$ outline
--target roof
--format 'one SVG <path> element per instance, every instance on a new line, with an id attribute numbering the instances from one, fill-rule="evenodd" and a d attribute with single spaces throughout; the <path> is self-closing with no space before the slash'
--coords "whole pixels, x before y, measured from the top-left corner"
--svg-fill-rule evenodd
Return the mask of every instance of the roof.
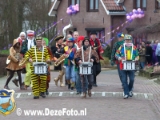
<path id="1" fill-rule="evenodd" d="M 124 5 L 123 7 L 124 0 L 100 0 L 103 7 L 107 14 L 108 15 L 126 15 L 126 11 Z M 49 11 L 48 15 L 51 16 L 55 16 L 57 12 L 57 10 L 59 6 L 59 5 L 62 0 L 53 0 L 53 3 L 50 10 Z"/>
<path id="2" fill-rule="evenodd" d="M 100 0 L 102 4 L 102 6 L 103 6 L 105 10 L 108 15 L 126 15 L 125 7 L 123 5 L 124 0 Z"/>

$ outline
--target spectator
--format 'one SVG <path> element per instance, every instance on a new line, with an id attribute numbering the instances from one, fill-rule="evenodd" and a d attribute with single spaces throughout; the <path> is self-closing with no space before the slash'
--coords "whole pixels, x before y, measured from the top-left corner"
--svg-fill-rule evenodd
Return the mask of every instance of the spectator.
<path id="1" fill-rule="evenodd" d="M 140 65 L 140 69 L 143 69 L 145 66 L 145 47 L 146 46 L 140 45 L 139 52 L 139 59 Z"/>
<path id="2" fill-rule="evenodd" d="M 152 47 L 150 46 L 151 42 L 149 41 L 147 41 L 146 44 L 146 56 L 145 54 L 146 58 L 146 61 L 148 66 L 150 66 L 152 62 Z"/>

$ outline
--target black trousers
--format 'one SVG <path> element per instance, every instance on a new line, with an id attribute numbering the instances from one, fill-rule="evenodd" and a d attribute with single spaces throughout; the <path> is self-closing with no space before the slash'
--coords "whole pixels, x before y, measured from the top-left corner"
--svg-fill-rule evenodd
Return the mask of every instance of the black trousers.
<path id="1" fill-rule="evenodd" d="M 94 79 L 93 84 L 97 84 L 97 80 L 96 79 L 97 75 L 101 72 L 101 64 L 100 63 L 97 63 L 93 64 L 93 77 Z"/>
<path id="2" fill-rule="evenodd" d="M 5 84 L 5 86 L 9 86 L 8 85 L 10 81 L 13 77 L 14 76 L 14 72 L 17 72 L 19 83 L 20 87 L 22 84 L 22 79 L 21 74 L 21 70 L 14 71 L 10 70 L 9 71 L 9 75 Z"/>
<path id="3" fill-rule="evenodd" d="M 88 88 L 89 91 L 90 90 L 92 89 L 93 79 L 93 75 L 82 75 L 80 76 L 82 84 L 82 89 L 85 94 Z"/>

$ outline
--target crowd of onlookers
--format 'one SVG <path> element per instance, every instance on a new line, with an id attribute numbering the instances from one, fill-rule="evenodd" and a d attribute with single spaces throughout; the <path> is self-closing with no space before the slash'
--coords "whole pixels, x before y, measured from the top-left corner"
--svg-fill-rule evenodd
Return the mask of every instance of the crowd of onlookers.
<path id="1" fill-rule="evenodd" d="M 139 46 L 139 57 L 140 57 L 139 61 L 140 69 L 144 69 L 145 65 L 146 66 L 156 65 L 160 63 L 160 44 L 159 40 L 155 40 L 155 41 L 151 43 L 150 41 L 142 41 Z"/>

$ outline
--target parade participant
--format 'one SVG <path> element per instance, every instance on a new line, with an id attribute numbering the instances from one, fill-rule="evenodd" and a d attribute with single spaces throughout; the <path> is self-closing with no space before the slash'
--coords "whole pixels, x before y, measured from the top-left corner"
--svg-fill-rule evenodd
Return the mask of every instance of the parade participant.
<path id="1" fill-rule="evenodd" d="M 33 85 L 32 88 L 33 93 L 34 97 L 32 98 L 37 99 L 38 99 L 40 94 L 43 98 L 47 97 L 45 96 L 46 88 L 47 74 L 43 73 L 45 72 L 44 70 L 39 68 L 38 70 L 37 68 L 38 72 L 44 72 L 40 74 L 35 73 L 35 72 L 34 68 L 35 70 L 36 64 L 38 64 L 40 62 L 46 63 L 50 62 L 50 58 L 47 48 L 42 45 L 42 39 L 44 38 L 40 37 L 36 37 L 36 46 L 32 47 L 31 49 L 27 51 L 24 58 L 25 58 L 25 62 L 26 60 L 30 60 L 28 61 L 33 64 L 30 65 L 31 71 L 31 80 Z M 39 83 L 39 79 L 40 81 L 40 86 Z"/>
<path id="2" fill-rule="evenodd" d="M 34 31 L 32 30 L 28 30 L 27 33 L 27 39 L 22 43 L 21 54 L 23 54 L 23 55 L 29 50 L 31 50 L 29 49 L 36 45 L 35 39 L 34 36 Z M 28 61 L 25 66 L 26 66 L 26 75 L 24 80 L 25 88 L 26 89 L 30 86 L 31 82 L 31 73 L 30 64 Z"/>
<path id="3" fill-rule="evenodd" d="M 124 41 L 124 34 L 120 33 L 117 34 L 118 41 L 114 44 L 111 55 L 111 63 L 112 67 L 116 62 L 117 66 L 117 67 L 119 78 L 122 84 L 122 77 L 120 68 L 119 64 L 120 65 L 118 60 L 115 58 L 115 54 L 117 50 L 118 50 L 121 45 L 123 45 Z M 122 86 L 123 88 L 123 85 Z"/>
<path id="4" fill-rule="evenodd" d="M 51 50 L 48 46 L 48 39 L 47 38 L 43 38 L 42 45 L 47 48 L 48 52 L 50 56 L 50 59 L 51 61 L 55 59 L 54 58 L 52 54 Z M 49 93 L 48 91 L 49 87 L 50 79 L 51 79 L 50 72 L 50 66 L 48 66 L 48 72 L 47 77 L 46 90 L 46 95 L 50 94 Z"/>
<path id="5" fill-rule="evenodd" d="M 76 53 L 74 58 L 75 58 L 76 63 L 80 64 L 84 62 L 95 62 L 99 63 L 99 57 L 96 51 L 94 50 L 92 50 L 89 38 L 86 37 L 83 41 L 82 44 L 82 48 Z M 93 74 L 84 75 L 82 74 L 81 73 L 80 78 L 82 82 L 83 96 L 81 97 L 86 98 L 87 89 L 88 87 L 88 94 L 90 98 L 91 96 L 91 92 L 93 80 Z M 87 80 L 86 78 L 87 76 Z"/>
<path id="6" fill-rule="evenodd" d="M 76 64 L 75 67 L 75 75 L 76 79 L 75 77 L 76 83 L 77 96 L 79 94 L 81 94 L 82 90 L 80 77 L 78 68 L 78 64 Z M 82 41 L 84 40 L 84 36 L 79 36 L 77 40 L 77 50 L 79 50 L 80 49 L 82 45 Z"/>
<path id="7" fill-rule="evenodd" d="M 98 34 L 94 31 L 91 32 L 90 40 L 91 46 L 92 46 L 95 51 L 96 49 L 96 51 L 98 55 L 100 60 L 103 60 L 103 57 L 101 55 L 104 51 L 101 46 L 100 40 L 98 39 L 96 35 Z M 97 76 L 101 71 L 101 66 L 100 62 L 98 63 L 94 62 L 93 66 L 94 78 L 93 86 L 97 87 L 97 82 L 96 78 Z"/>
<path id="8" fill-rule="evenodd" d="M 66 75 L 65 73 L 66 80 L 68 84 L 68 89 L 69 89 L 73 90 L 75 86 L 75 68 L 74 61 L 73 61 L 75 53 L 76 53 L 76 49 L 74 45 L 74 38 L 70 38 L 65 42 L 67 42 L 67 46 L 64 47 L 64 54 L 65 58 L 64 65 L 66 68 L 65 67 L 66 71 L 65 70 Z"/>
<path id="9" fill-rule="evenodd" d="M 74 31 L 73 33 L 73 37 L 75 40 L 76 45 L 77 44 L 79 35 L 78 31 Z"/>
<path id="10" fill-rule="evenodd" d="M 19 35 L 19 37 L 17 38 L 20 43 L 20 47 L 22 47 L 22 43 L 25 41 L 26 37 L 26 36 L 25 32 L 21 32 Z M 24 66 L 21 73 L 22 79 L 22 84 L 24 84 L 24 79 L 25 75 L 24 70 L 25 72 L 25 68 Z M 17 76 L 11 81 L 18 87 L 19 87 L 18 83 L 19 79 L 18 81 L 18 76 Z M 23 56 L 22 53 L 21 55 Z"/>
<path id="11" fill-rule="evenodd" d="M 132 41 L 132 37 L 131 35 L 127 35 L 127 34 L 124 36 L 125 42 L 126 43 L 121 46 L 120 47 L 116 52 L 115 56 L 117 60 L 118 58 L 119 62 L 120 60 L 122 64 L 123 60 L 138 61 L 139 60 L 138 51 L 136 47 L 136 46 L 133 45 Z M 124 90 L 124 99 L 128 99 L 126 98 L 131 97 L 133 96 L 132 88 L 133 88 L 135 73 L 135 70 L 123 70 L 121 67 L 122 81 L 122 82 Z M 127 78 L 129 75 L 129 85 L 127 79 Z"/>
<path id="12" fill-rule="evenodd" d="M 5 89 L 9 89 L 8 85 L 10 81 L 14 75 L 14 72 L 17 72 L 19 83 L 21 91 L 22 90 L 24 90 L 24 85 L 23 87 L 22 82 L 21 73 L 22 67 L 19 67 L 19 62 L 22 58 L 22 56 L 20 54 L 20 41 L 19 43 L 17 39 L 14 39 L 13 44 L 14 45 L 10 48 L 9 53 L 10 51 L 8 58 L 6 58 L 10 60 L 10 61 L 7 66 L 6 68 L 8 72 L 9 70 L 9 75 L 6 82 L 4 87 Z"/>
<path id="13" fill-rule="evenodd" d="M 64 48 L 63 41 L 64 36 L 58 36 L 54 39 L 56 42 L 56 46 L 53 46 L 51 47 L 52 53 L 56 59 L 54 60 L 56 64 L 58 61 L 57 61 L 64 52 Z M 56 87 L 58 85 L 58 81 L 60 81 L 60 85 L 61 87 L 64 86 L 63 81 L 64 70 L 63 69 L 63 62 L 57 66 L 55 63 L 54 68 L 54 70 L 59 70 L 59 74 L 57 78 L 54 78 L 55 83 Z"/>

